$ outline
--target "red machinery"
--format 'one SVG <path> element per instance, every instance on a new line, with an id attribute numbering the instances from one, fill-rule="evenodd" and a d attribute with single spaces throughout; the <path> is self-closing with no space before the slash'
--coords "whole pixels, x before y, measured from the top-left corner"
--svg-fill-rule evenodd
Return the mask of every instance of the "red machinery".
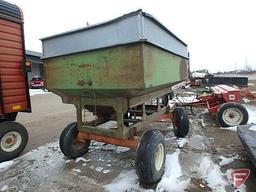
<path id="1" fill-rule="evenodd" d="M 239 103 L 241 99 L 240 89 L 232 87 L 225 85 L 216 85 L 218 86 L 211 87 L 212 93 L 203 95 L 197 97 L 197 101 L 189 104 L 185 104 L 183 105 L 195 106 L 206 105 L 210 113 L 217 113 L 217 119 L 220 124 L 221 125 L 225 127 L 234 126 L 239 125 L 246 124 L 248 120 L 248 113 L 244 106 L 240 104 Z"/>
<path id="2" fill-rule="evenodd" d="M 27 144 L 28 140 L 28 133 L 25 127 L 19 123 L 15 121 L 18 112 L 31 112 L 31 108 L 27 78 L 27 74 L 31 69 L 31 61 L 26 61 L 25 54 L 25 49 L 23 25 L 23 18 L 21 10 L 15 5 L 0 0 L 0 162 L 12 159 L 18 156 L 23 151 Z"/>

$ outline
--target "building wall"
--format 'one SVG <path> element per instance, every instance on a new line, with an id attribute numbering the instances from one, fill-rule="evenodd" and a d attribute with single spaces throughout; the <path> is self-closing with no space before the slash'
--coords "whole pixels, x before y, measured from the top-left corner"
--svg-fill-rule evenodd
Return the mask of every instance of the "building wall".
<path id="1" fill-rule="evenodd" d="M 34 77 L 36 76 L 44 78 L 43 77 L 43 63 L 41 59 L 40 60 L 40 56 L 36 55 L 28 54 L 27 52 L 26 57 L 26 59 L 32 61 L 32 63 L 31 72 L 28 72 L 28 80 L 30 80 Z"/>

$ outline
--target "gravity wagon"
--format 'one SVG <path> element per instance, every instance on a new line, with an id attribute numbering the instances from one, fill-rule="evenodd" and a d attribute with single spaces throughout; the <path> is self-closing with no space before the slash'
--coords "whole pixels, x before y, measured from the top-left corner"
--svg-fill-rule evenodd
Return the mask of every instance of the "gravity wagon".
<path id="1" fill-rule="evenodd" d="M 60 148 L 64 155 L 70 158 L 75 158 L 83 155 L 88 152 L 91 140 L 137 149 L 136 166 L 137 174 L 143 183 L 153 183 L 159 181 L 164 172 L 165 158 L 166 154 L 164 137 L 158 129 L 148 129 L 150 123 L 166 114 L 173 114 L 176 135 L 182 137 L 188 133 L 189 125 L 188 117 L 182 108 L 176 108 L 168 106 L 168 101 L 172 94 L 172 87 L 186 79 L 188 75 L 188 54 L 186 44 L 177 37 L 150 15 L 139 10 L 107 22 L 56 35 L 42 39 L 45 80 L 46 88 L 62 97 L 62 102 L 74 104 L 76 108 L 77 121 L 68 125 L 63 131 L 60 137 Z M 85 111 L 90 111 L 95 115 L 95 119 L 89 122 L 84 121 Z M 102 126 L 109 121 L 117 122 L 111 128 Z"/>

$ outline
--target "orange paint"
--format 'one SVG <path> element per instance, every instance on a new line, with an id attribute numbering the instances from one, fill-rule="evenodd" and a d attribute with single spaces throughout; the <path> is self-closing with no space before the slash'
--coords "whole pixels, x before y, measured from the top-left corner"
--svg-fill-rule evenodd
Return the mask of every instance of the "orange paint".
<path id="1" fill-rule="evenodd" d="M 86 140 L 93 140 L 101 142 L 115 145 L 122 146 L 134 149 L 136 149 L 138 145 L 139 140 L 138 138 L 134 138 L 134 140 L 123 139 L 119 138 L 115 138 L 107 136 L 93 134 L 80 131 L 78 134 L 77 139 L 77 140 L 82 142 Z"/>

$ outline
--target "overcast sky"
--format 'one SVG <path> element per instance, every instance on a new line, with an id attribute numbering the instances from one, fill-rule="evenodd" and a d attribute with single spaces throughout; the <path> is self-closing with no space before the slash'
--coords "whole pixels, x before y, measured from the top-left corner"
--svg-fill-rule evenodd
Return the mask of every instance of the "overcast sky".
<path id="1" fill-rule="evenodd" d="M 6 0 L 9 2 L 16 4 L 22 9 L 24 14 L 26 49 L 42 52 L 41 43 L 40 38 L 85 26 L 87 22 L 93 24 L 105 21 L 139 9 L 141 9 L 151 14 L 187 44 L 190 55 L 192 69 L 207 69 L 213 72 L 244 68 L 247 60 L 247 64 L 256 69 L 256 1 L 250 0 L 174 0 L 104 0 Z"/>

